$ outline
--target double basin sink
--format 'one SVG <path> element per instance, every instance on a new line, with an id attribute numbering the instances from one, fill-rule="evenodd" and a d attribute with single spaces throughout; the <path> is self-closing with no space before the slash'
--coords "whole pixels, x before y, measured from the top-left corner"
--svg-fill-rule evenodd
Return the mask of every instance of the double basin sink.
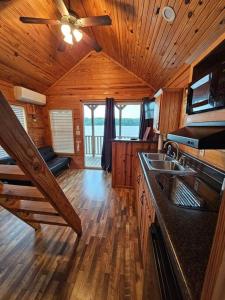
<path id="1" fill-rule="evenodd" d="M 169 174 L 183 176 L 192 175 L 196 172 L 192 169 L 184 166 L 179 163 L 178 161 L 171 157 L 163 153 L 143 153 L 143 156 L 146 163 L 148 167 L 149 171 L 153 171 L 159 173 L 165 173 Z"/>

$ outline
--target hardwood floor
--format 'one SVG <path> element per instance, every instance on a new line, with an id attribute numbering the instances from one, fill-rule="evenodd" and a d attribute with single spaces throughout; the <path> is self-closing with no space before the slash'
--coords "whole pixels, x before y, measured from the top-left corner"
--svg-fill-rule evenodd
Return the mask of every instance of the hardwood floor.
<path id="1" fill-rule="evenodd" d="M 111 176 L 99 170 L 69 170 L 58 177 L 58 181 L 82 220 L 83 234 L 77 247 L 76 240 L 76 235 L 70 228 L 42 225 L 42 230 L 35 233 L 34 230 L 5 210 L 0 210 L 0 300 L 23 299 L 86 299 L 142 299 L 143 273 L 138 240 L 137 220 L 134 214 L 132 203 L 133 192 L 131 190 L 111 188 Z"/>

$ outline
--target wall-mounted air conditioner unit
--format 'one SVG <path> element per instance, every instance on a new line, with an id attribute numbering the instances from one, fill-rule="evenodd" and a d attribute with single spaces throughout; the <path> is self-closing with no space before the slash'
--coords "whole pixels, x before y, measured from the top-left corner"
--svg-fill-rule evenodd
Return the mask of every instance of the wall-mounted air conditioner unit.
<path id="1" fill-rule="evenodd" d="M 45 105 L 46 103 L 46 96 L 42 94 L 38 93 L 20 86 L 15 86 L 14 89 L 14 93 L 16 100 L 33 104 L 40 105 Z"/>

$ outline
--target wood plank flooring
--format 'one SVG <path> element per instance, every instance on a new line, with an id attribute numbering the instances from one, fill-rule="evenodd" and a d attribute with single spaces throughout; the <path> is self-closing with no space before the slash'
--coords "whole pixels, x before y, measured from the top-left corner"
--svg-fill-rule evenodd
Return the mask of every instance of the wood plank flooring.
<path id="1" fill-rule="evenodd" d="M 111 176 L 99 170 L 68 170 L 57 178 L 61 186 L 82 220 L 83 235 L 78 245 L 76 243 L 76 234 L 69 228 L 54 226 L 42 225 L 42 230 L 36 233 L 31 228 L 4 209 L 0 211 L 0 300 L 23 299 L 83 299 L 142 299 L 143 272 L 139 248 L 137 223 L 132 204 L 133 193 L 130 189 L 111 189 Z"/>

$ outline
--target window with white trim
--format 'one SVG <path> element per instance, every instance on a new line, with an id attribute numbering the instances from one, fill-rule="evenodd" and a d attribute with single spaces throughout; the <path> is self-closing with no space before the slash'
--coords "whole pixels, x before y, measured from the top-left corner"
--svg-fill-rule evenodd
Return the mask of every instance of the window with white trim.
<path id="1" fill-rule="evenodd" d="M 139 103 L 117 103 L 115 106 L 115 113 L 116 133 L 116 137 L 119 138 L 139 138 L 140 118 L 141 104 Z"/>
<path id="2" fill-rule="evenodd" d="M 21 124 L 27 132 L 27 124 L 25 110 L 23 106 L 21 106 L 11 105 L 11 107 L 13 111 L 17 117 Z M 8 156 L 7 152 L 0 146 L 0 159 Z"/>
<path id="3" fill-rule="evenodd" d="M 60 153 L 74 153 L 74 145 L 73 124 L 73 115 L 72 110 L 50 110 L 50 118 L 51 128 L 53 147 L 55 152 Z"/>

